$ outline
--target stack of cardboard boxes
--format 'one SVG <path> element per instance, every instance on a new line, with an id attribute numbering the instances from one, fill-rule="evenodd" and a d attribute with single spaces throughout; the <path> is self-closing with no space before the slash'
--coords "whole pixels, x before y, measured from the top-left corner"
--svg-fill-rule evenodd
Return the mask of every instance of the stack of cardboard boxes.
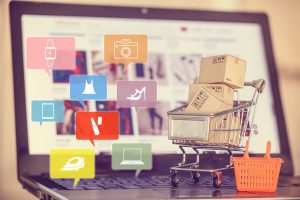
<path id="1" fill-rule="evenodd" d="M 188 106 L 186 108 L 185 112 L 194 112 L 206 114 L 210 114 L 227 110 L 233 108 L 234 96 L 234 89 L 238 89 L 244 86 L 246 67 L 246 61 L 230 55 L 223 55 L 219 56 L 215 56 L 202 58 L 200 71 L 200 75 L 196 83 L 189 86 Z M 214 131 L 210 131 L 208 138 L 209 142 L 223 142 L 233 144 L 238 143 L 240 132 L 234 131 L 228 131 L 228 133 L 217 131 L 223 129 L 232 129 L 233 126 L 239 128 L 241 120 L 237 119 L 233 114 L 228 117 L 220 117 L 212 118 L 210 125 L 210 130 L 216 130 Z"/>

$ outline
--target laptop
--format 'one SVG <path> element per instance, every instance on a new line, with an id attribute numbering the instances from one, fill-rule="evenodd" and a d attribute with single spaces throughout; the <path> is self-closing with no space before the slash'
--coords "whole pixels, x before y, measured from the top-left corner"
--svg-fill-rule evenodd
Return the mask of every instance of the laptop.
<path id="1" fill-rule="evenodd" d="M 169 9 L 70 4 L 40 3 L 12 1 L 10 5 L 10 14 L 14 88 L 17 154 L 18 180 L 26 190 L 41 199 L 143 199 L 198 198 L 245 198 L 249 197 L 287 199 L 300 197 L 299 179 L 293 176 L 293 168 L 278 84 L 278 77 L 275 64 L 267 15 L 262 13 L 238 13 Z M 266 81 L 266 87 L 257 104 L 254 126 L 249 149 L 250 156 L 264 156 L 267 140 L 272 142 L 271 157 L 281 157 L 284 161 L 276 193 L 241 193 L 236 190 L 233 170 L 228 170 L 223 173 L 222 188 L 213 188 L 211 175 L 203 172 L 196 184 L 188 173 L 180 173 L 180 182 L 176 188 L 170 184 L 170 168 L 182 161 L 182 155 L 180 149 L 168 139 L 168 123 L 167 112 L 185 103 L 188 95 L 188 86 L 199 74 L 200 61 L 203 56 L 231 54 L 247 61 L 246 81 L 262 78 Z M 76 40 L 76 70 L 51 71 L 50 75 L 41 70 L 30 70 L 25 67 L 25 43 L 28 36 L 73 36 Z M 103 35 L 117 33 L 135 33 L 148 35 L 149 60 L 146 64 L 130 64 L 124 76 L 119 65 L 103 63 Z M 49 175 L 49 154 L 52 149 L 72 149 L 70 148 L 82 149 L 91 148 L 95 151 L 96 175 L 94 179 L 83 179 L 73 188 L 73 180 L 65 179 L 51 179 Z M 74 117 L 77 110 L 100 111 L 118 111 L 120 115 L 120 136 L 118 141 L 95 141 L 95 147 L 91 147 L 90 141 L 79 141 L 75 139 Z M 153 109 L 140 108 L 138 116 L 134 109 L 117 109 L 116 104 L 116 80 L 149 80 L 150 78 L 158 82 L 158 105 Z M 142 170 L 139 176 L 135 178 L 135 170 L 112 170 L 111 163 L 112 143 L 139 143 L 141 142 L 151 143 L 152 147 L 152 170 Z M 69 77 L 73 74 L 108 74 L 108 101 L 87 101 L 85 108 L 78 102 L 69 100 Z M 63 122 L 39 124 L 31 121 L 31 100 L 64 100 L 65 118 Z M 212 169 L 225 166 L 229 158 L 229 154 L 221 151 L 207 151 L 203 150 L 200 155 L 200 168 Z M 239 100 L 250 100 L 252 93 L 245 88 L 239 92 Z M 45 105 L 45 118 L 53 118 L 51 105 Z M 187 152 L 187 161 L 193 162 L 194 156 L 193 152 Z M 133 156 L 129 162 L 137 162 L 140 158 Z M 236 152 L 233 156 L 240 156 L 242 153 Z M 124 161 L 129 161 L 125 155 L 124 151 Z"/>
<path id="2" fill-rule="evenodd" d="M 138 148 L 123 148 L 123 159 L 120 165 L 144 165 L 144 162 L 142 160 L 142 149 Z"/>

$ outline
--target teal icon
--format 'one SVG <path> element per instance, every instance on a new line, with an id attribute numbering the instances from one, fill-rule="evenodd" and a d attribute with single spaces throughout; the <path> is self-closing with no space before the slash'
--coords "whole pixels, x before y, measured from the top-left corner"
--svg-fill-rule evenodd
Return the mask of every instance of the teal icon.
<path id="1" fill-rule="evenodd" d="M 33 100 L 32 103 L 31 108 L 32 106 L 32 121 L 35 122 L 40 122 L 41 124 L 44 122 L 56 122 L 63 121 L 64 119 L 64 103 L 63 101 L 55 100 L 44 100 L 46 101 L 40 100 Z"/>
<path id="2" fill-rule="evenodd" d="M 136 176 L 138 175 L 141 170 L 148 170 L 152 169 L 152 157 L 151 144 L 147 143 L 114 143 L 112 146 L 112 169 L 115 170 L 137 170 Z"/>

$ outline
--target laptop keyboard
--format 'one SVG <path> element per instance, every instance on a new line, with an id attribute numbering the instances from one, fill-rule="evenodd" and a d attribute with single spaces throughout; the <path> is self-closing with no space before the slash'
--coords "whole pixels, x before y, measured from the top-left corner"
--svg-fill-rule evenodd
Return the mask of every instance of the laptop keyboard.
<path id="1" fill-rule="evenodd" d="M 52 181 L 66 189 L 73 190 L 94 190 L 115 189 L 129 189 L 152 188 L 167 188 L 171 187 L 170 180 L 169 176 L 155 176 L 151 177 L 131 178 L 115 178 L 99 176 L 92 179 L 82 179 L 78 182 L 77 186 L 73 188 L 73 179 L 51 179 Z M 212 187 L 212 178 L 209 176 L 201 176 L 199 183 L 195 183 L 192 179 L 188 177 L 184 177 L 180 178 L 179 187 L 185 187 L 185 186 L 189 187 L 193 186 L 202 187 Z M 222 187 L 235 187 L 235 181 L 233 177 L 229 177 L 223 176 L 222 181 Z"/>

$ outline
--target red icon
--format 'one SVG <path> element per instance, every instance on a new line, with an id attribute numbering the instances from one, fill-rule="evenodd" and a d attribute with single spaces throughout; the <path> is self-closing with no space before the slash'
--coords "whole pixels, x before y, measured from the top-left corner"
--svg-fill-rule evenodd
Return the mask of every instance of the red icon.
<path id="1" fill-rule="evenodd" d="M 115 112 L 77 112 L 76 115 L 76 139 L 79 140 L 90 140 L 93 145 L 94 145 L 94 140 L 117 140 L 119 137 L 119 113 L 114 111 Z"/>

